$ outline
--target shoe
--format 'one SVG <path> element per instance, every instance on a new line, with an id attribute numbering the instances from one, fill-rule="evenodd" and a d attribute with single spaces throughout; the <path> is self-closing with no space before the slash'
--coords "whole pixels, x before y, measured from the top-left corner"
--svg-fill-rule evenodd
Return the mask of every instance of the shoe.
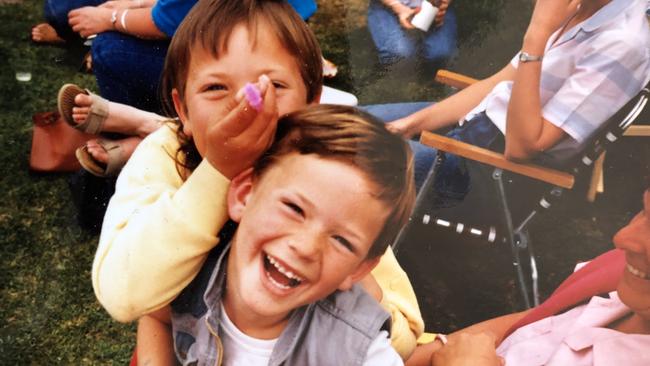
<path id="1" fill-rule="evenodd" d="M 103 139 L 99 138 L 96 142 L 108 153 L 108 163 L 98 162 L 88 151 L 87 145 L 80 147 L 75 151 L 75 155 L 81 166 L 90 173 L 98 177 L 110 177 L 117 176 L 129 158 L 124 155 L 124 150 L 121 144 L 117 140 Z"/>
<path id="2" fill-rule="evenodd" d="M 102 130 L 103 125 L 108 116 L 109 110 L 109 101 L 93 93 L 86 89 L 85 90 L 74 84 L 64 84 L 58 92 L 57 103 L 59 113 L 69 125 L 83 132 L 91 134 L 99 134 Z M 81 123 L 77 123 L 72 116 L 72 110 L 75 105 L 74 100 L 77 95 L 82 93 L 91 96 L 92 100 L 87 119 Z"/>

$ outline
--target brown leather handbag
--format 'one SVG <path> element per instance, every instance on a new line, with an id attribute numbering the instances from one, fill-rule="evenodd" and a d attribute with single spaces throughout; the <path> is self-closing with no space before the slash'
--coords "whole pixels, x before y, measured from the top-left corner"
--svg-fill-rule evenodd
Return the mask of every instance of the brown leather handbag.
<path id="1" fill-rule="evenodd" d="M 31 170 L 41 172 L 69 172 L 79 170 L 81 167 L 75 156 L 75 151 L 78 147 L 82 146 L 89 140 L 97 136 L 83 133 L 67 124 L 58 112 L 45 112 L 34 114 L 32 118 L 34 125 L 29 165 Z"/>

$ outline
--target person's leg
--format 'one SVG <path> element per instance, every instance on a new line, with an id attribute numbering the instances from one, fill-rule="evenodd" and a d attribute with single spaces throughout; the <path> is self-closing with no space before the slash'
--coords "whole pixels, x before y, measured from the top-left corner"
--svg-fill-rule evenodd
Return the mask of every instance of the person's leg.
<path id="1" fill-rule="evenodd" d="M 453 8 L 450 8 L 445 16 L 443 25 L 439 28 L 432 27 L 429 31 L 427 35 L 423 40 L 422 45 L 422 49 L 423 57 L 432 62 L 437 66 L 442 66 L 457 52 L 457 21 L 455 12 Z"/>
<path id="2" fill-rule="evenodd" d="M 417 38 L 401 27 L 397 17 L 391 10 L 387 8 L 378 0 L 370 0 L 368 8 L 367 19 L 368 28 L 374 43 L 377 49 L 380 62 L 384 64 L 388 64 L 393 63 L 402 59 L 406 59 L 414 56 L 417 50 Z"/>
<path id="3" fill-rule="evenodd" d="M 72 10 L 86 6 L 97 6 L 105 2 L 107 0 L 45 0 L 44 5 L 44 18 L 54 29 L 59 37 L 65 40 L 78 40 L 79 38 L 78 34 L 72 31 L 68 23 L 68 13 Z"/>
<path id="4" fill-rule="evenodd" d="M 169 41 L 144 40 L 117 32 L 104 32 L 95 39 L 92 46 L 93 69 L 100 91 L 101 96 L 111 101 L 132 106 L 136 108 L 156 113 L 161 111 L 159 96 L 159 83 Z"/>

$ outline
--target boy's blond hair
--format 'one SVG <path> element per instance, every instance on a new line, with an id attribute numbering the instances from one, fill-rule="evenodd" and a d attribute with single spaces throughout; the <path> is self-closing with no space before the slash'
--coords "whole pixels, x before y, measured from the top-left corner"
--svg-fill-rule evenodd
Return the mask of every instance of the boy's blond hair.
<path id="1" fill-rule="evenodd" d="M 391 133 L 385 128 L 385 124 L 368 114 L 353 107 L 329 105 L 314 105 L 289 114 L 279 121 L 276 137 L 272 146 L 254 165 L 254 174 L 259 177 L 282 156 L 294 152 L 302 154 L 314 154 L 322 158 L 333 159 L 360 169 L 371 183 L 376 198 L 385 203 L 391 210 L 382 230 L 368 252 L 367 258 L 371 259 L 383 254 L 388 246 L 394 241 L 400 229 L 407 221 L 415 200 L 415 190 L 413 178 L 413 166 L 412 155 L 407 143 L 402 138 Z"/>

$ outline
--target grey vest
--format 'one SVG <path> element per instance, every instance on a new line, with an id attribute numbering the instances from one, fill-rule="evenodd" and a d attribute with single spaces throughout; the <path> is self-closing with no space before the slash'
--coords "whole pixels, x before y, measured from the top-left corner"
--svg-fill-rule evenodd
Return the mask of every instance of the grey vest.
<path id="1" fill-rule="evenodd" d="M 358 285 L 354 285 L 350 291 L 338 291 L 322 300 L 295 310 L 290 317 L 288 324 L 282 333 L 273 350 L 269 365 L 362 365 L 370 345 L 382 329 L 389 331 L 390 323 L 390 316 L 379 304 Z M 183 365 L 220 365 L 223 351 L 218 334 L 220 313 L 220 304 L 225 278 L 226 259 L 228 251 L 226 246 L 220 246 L 222 253 L 212 253 L 195 279 L 172 304 L 172 325 L 176 355 Z"/>

